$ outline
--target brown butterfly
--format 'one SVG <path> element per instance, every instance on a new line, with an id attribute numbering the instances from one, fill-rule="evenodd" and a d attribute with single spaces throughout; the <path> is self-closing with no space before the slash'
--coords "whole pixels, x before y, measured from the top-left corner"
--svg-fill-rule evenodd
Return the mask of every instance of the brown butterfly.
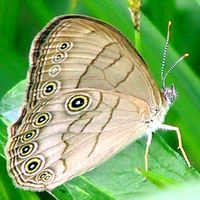
<path id="1" fill-rule="evenodd" d="M 73 15 L 57 17 L 52 21 L 38 34 L 33 42 L 30 53 L 30 70 L 28 74 L 29 82 L 27 89 L 26 101 L 18 119 L 11 127 L 7 148 L 8 170 L 14 181 L 18 187 L 38 191 L 52 189 L 77 176 L 95 167 L 132 142 L 146 134 L 148 137 L 145 158 L 145 166 L 148 170 L 147 158 L 152 136 L 152 132 L 158 129 L 175 130 L 179 138 L 179 146 L 188 165 L 190 164 L 182 147 L 179 129 L 175 127 L 163 124 L 164 118 L 170 106 L 176 99 L 175 87 L 166 88 L 164 84 L 161 92 L 152 78 L 144 61 L 124 35 L 110 25 L 96 19 L 84 16 Z"/>

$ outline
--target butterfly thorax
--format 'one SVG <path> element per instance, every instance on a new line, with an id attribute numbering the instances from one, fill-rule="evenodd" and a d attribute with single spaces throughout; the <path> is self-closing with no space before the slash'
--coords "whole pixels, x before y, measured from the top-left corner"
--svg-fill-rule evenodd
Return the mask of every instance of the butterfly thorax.
<path id="1" fill-rule="evenodd" d="M 154 132 L 159 129 L 160 129 L 160 128 L 163 123 L 165 119 L 165 117 L 169 109 L 169 104 L 168 106 L 166 102 L 165 101 L 164 106 L 161 107 L 160 110 L 156 110 L 155 113 L 156 111 L 158 112 L 152 115 L 150 120 L 148 122 L 148 128 L 146 133 L 148 134 L 148 132 Z"/>

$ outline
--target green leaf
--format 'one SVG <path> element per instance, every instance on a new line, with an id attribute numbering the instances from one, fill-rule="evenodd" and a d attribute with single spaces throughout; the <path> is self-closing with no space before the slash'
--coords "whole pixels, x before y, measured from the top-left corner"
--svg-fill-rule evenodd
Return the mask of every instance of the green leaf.
<path id="1" fill-rule="evenodd" d="M 188 199 L 195 200 L 199 200 L 200 194 L 200 189 L 199 191 L 200 185 L 200 183 L 198 182 L 189 182 L 189 183 L 181 185 L 175 186 L 177 187 L 172 187 L 168 188 L 164 191 L 159 191 L 155 194 L 149 195 L 148 198 L 148 200 L 162 200 L 163 198 L 166 200 L 175 200 L 179 199 L 184 200 L 190 200 Z M 145 197 L 146 198 L 141 198 L 141 200 L 146 200 L 147 198 Z"/>
<path id="2" fill-rule="evenodd" d="M 0 117 L 4 123 L 8 125 L 12 122 L 14 122 L 17 118 L 19 110 L 23 103 L 25 99 L 24 100 L 25 92 L 25 86 L 27 82 L 25 80 L 18 83 L 18 84 L 9 91 L 6 94 L 2 99 L 0 102 Z"/>

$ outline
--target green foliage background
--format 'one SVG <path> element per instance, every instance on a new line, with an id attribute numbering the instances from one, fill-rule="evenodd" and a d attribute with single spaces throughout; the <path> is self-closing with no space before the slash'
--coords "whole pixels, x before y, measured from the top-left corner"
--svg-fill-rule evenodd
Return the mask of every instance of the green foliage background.
<path id="1" fill-rule="evenodd" d="M 113 158 L 94 170 L 65 184 L 51 193 L 59 199 L 84 199 L 88 200 L 97 199 L 145 199 L 147 194 L 149 199 L 159 199 L 163 198 L 176 199 L 181 196 L 172 187 L 178 187 L 182 191 L 189 187 L 188 194 L 193 194 L 191 199 L 195 199 L 195 194 L 200 195 L 198 189 L 199 183 L 195 182 L 189 185 L 185 185 L 185 181 L 199 180 L 200 158 L 199 150 L 200 138 L 200 79 L 199 55 L 200 41 L 200 2 L 197 0 L 170 0 L 166 1 L 150 0 L 143 0 L 141 26 L 141 53 L 148 64 L 151 71 L 158 84 L 160 81 L 160 69 L 164 44 L 165 43 L 167 24 L 170 19 L 173 24 L 172 33 L 168 58 L 168 65 L 179 58 L 183 53 L 187 52 L 191 55 L 171 73 L 168 83 L 174 82 L 177 88 L 179 95 L 178 99 L 169 112 L 166 119 L 166 123 L 179 127 L 182 134 L 184 146 L 193 165 L 196 169 L 188 169 L 181 157 L 171 149 L 160 137 L 156 135 L 151 148 L 150 159 L 150 172 L 146 174 L 149 179 L 146 183 L 141 182 L 143 176 L 134 170 L 135 167 L 143 168 L 143 160 L 145 144 L 145 139 L 140 140 L 131 145 Z M 61 0 L 57 1 L 51 0 L 38 0 L 34 1 L 24 0 L 0 0 L 0 99 L 2 99 L 0 106 L 0 113 L 2 120 L 0 123 L 0 199 L 6 200 L 13 199 L 30 199 L 37 200 L 41 199 L 54 198 L 46 192 L 38 193 L 29 192 L 17 189 L 14 187 L 7 173 L 3 150 L 6 140 L 7 131 L 6 126 L 3 122 L 11 122 L 16 115 L 16 110 L 22 102 L 22 97 L 25 89 L 23 83 L 19 85 L 11 91 L 5 96 L 6 92 L 22 80 L 26 79 L 26 75 L 28 68 L 28 55 L 30 46 L 34 37 L 49 20 L 58 15 L 71 14 L 84 14 L 95 17 L 112 24 L 121 31 L 134 43 L 134 33 L 130 16 L 127 7 L 127 0 Z M 175 148 L 177 145 L 175 134 L 168 133 L 163 135 L 171 147 Z M 182 194 L 184 199 L 188 196 Z M 140 173 L 144 173 L 141 169 Z M 184 185 L 179 186 L 180 183 Z"/>

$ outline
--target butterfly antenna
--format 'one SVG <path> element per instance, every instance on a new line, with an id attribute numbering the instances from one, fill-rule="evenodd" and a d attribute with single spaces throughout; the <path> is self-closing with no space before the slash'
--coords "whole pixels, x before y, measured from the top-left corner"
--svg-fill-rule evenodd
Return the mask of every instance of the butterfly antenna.
<path id="1" fill-rule="evenodd" d="M 163 78 L 162 76 L 162 79 L 163 83 L 165 83 L 165 81 L 168 75 L 175 66 L 185 58 L 189 56 L 189 54 L 187 53 L 185 54 L 172 65 L 165 74 Z M 163 84 L 163 85 L 164 85 L 164 84 Z"/>
<path id="2" fill-rule="evenodd" d="M 162 84 L 162 88 L 165 88 L 165 81 L 164 76 L 165 78 L 164 72 L 166 61 L 167 54 L 169 42 L 170 37 L 171 25 L 171 20 L 170 22 L 169 20 L 168 25 L 167 37 L 164 50 L 163 55 L 163 57 L 161 69 L 161 74 Z"/>

